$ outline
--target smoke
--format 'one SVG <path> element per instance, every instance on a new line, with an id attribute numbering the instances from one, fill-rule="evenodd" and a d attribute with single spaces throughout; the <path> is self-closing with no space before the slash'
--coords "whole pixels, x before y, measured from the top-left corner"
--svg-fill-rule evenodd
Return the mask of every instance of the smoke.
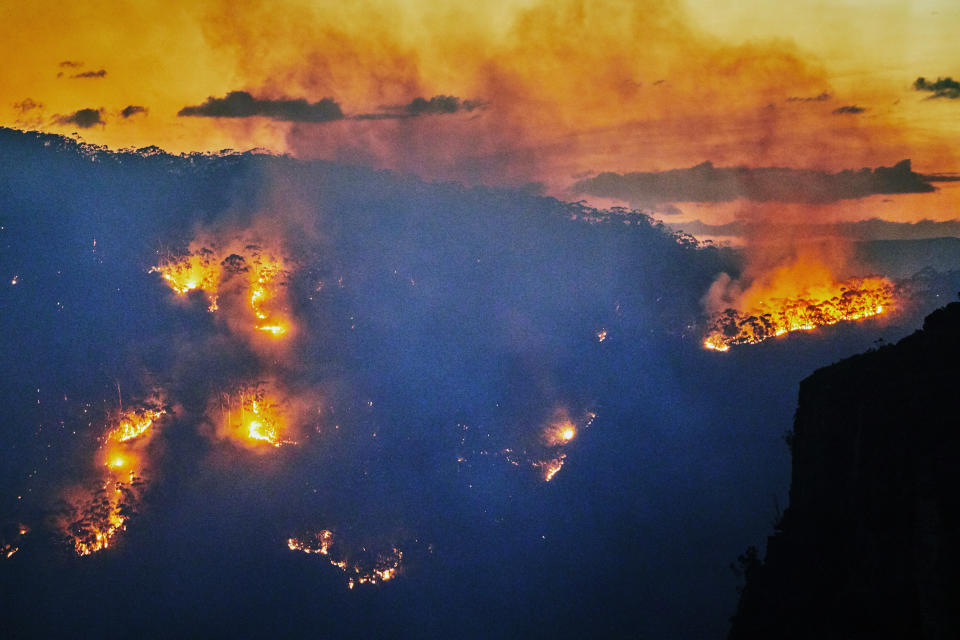
<path id="1" fill-rule="evenodd" d="M 808 110 L 802 115 L 791 109 L 770 106 L 809 94 L 818 105 L 830 84 L 820 65 L 784 43 L 725 44 L 697 30 L 678 2 L 564 1 L 513 9 L 496 26 L 463 7 L 414 14 L 385 2 L 366 5 L 361 12 L 345 6 L 318 8 L 289 3 L 283 11 L 268 11 L 257 5 L 240 9 L 224 4 L 210 10 L 204 30 L 209 44 L 230 54 L 244 83 L 259 95 L 333 96 L 364 116 L 319 128 L 301 122 L 290 127 L 285 146 L 299 156 L 362 162 L 436 178 L 515 185 L 542 180 L 556 192 L 568 187 L 570 174 L 593 168 L 601 156 L 609 169 L 676 166 L 698 156 L 725 162 L 764 162 L 808 166 L 830 157 L 830 164 L 872 156 L 863 146 L 868 130 L 880 134 L 872 137 L 887 150 L 901 148 L 880 122 L 838 121 L 826 110 Z M 393 111 L 397 115 L 464 112 L 472 117 L 423 122 L 414 118 L 386 118 L 375 105 L 406 105 Z M 471 113 L 469 101 L 454 103 L 453 95 L 481 96 L 488 107 Z M 406 31 L 387 28 L 396 22 L 411 25 Z"/>

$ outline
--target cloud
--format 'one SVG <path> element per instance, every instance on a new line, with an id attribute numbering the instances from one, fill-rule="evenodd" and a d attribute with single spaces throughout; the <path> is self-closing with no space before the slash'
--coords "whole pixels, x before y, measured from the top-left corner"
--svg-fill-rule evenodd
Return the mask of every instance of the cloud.
<path id="1" fill-rule="evenodd" d="M 361 114 L 353 117 L 357 120 L 377 120 L 398 119 L 431 115 L 454 114 L 460 112 L 470 112 L 483 107 L 487 104 L 476 100 L 461 100 L 457 96 L 441 95 L 436 95 L 428 99 L 421 97 L 416 97 L 409 103 L 402 105 L 394 105 L 383 107 L 381 111 L 377 112 Z"/>
<path id="2" fill-rule="evenodd" d="M 104 125 L 105 121 L 102 118 L 102 109 L 85 108 L 68 115 L 61 115 L 55 116 L 55 123 L 62 125 L 73 124 L 81 128 L 90 128 L 96 125 Z"/>
<path id="3" fill-rule="evenodd" d="M 71 79 L 80 79 L 101 78 L 105 77 L 107 73 L 105 69 L 101 69 L 94 71 L 89 71 L 75 74 L 70 76 Z"/>
<path id="4" fill-rule="evenodd" d="M 833 96 L 828 92 L 825 91 L 815 96 L 802 97 L 798 96 L 787 97 L 786 102 L 797 102 L 804 103 L 829 101 Z"/>
<path id="5" fill-rule="evenodd" d="M 194 106 L 187 106 L 178 111 L 178 116 L 225 118 L 267 117 L 279 121 L 302 122 L 326 122 L 340 120 L 345 118 L 338 103 L 330 98 L 324 98 L 317 102 L 311 103 L 304 99 L 277 99 L 255 98 L 247 91 L 232 91 L 223 98 L 208 97 L 204 103 Z"/>
<path id="6" fill-rule="evenodd" d="M 823 203 L 846 199 L 858 198 L 881 193 L 922 193 L 936 190 L 922 176 L 912 171 L 910 160 L 904 160 L 892 167 L 865 168 L 857 171 L 847 170 L 832 174 L 828 172 L 785 168 L 716 168 L 708 161 L 688 169 L 676 169 L 662 172 L 602 173 L 595 177 L 579 181 L 572 188 L 578 192 L 601 197 L 610 197 L 628 201 L 641 206 L 665 202 L 727 202 L 740 198 L 759 202 L 776 201 L 780 202 Z"/>
<path id="7" fill-rule="evenodd" d="M 933 93 L 929 98 L 932 99 L 941 98 L 956 99 L 960 98 L 960 82 L 953 80 L 951 77 L 939 78 L 934 82 L 930 82 L 923 77 L 918 77 L 914 83 L 913 88 L 918 91 L 924 91 Z"/>
<path id="8" fill-rule="evenodd" d="M 839 115 L 846 114 L 857 114 L 865 112 L 867 110 L 865 108 L 854 105 L 845 105 L 833 110 L 833 114 Z"/>
<path id="9" fill-rule="evenodd" d="M 960 238 L 960 220 L 935 221 L 931 220 L 921 220 L 917 222 L 898 222 L 874 218 L 852 222 L 804 224 L 785 223 L 768 220 L 761 222 L 738 221 L 722 224 L 710 224 L 697 220 L 689 222 L 669 224 L 671 228 L 698 236 L 720 236 L 750 238 L 766 234 L 789 236 L 819 237 L 838 236 L 860 241 L 889 240 L 915 240 L 945 238 L 951 237 Z"/>
<path id="10" fill-rule="evenodd" d="M 148 109 L 146 107 L 135 105 L 129 105 L 123 109 L 119 114 L 125 119 L 137 114 L 142 114 L 146 115 L 148 113 Z"/>

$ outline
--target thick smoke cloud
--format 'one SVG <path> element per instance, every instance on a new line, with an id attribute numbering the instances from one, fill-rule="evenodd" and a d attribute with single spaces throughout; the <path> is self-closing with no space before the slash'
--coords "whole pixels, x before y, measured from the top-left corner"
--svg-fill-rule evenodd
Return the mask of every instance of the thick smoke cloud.
<path id="1" fill-rule="evenodd" d="M 857 171 L 847 170 L 838 173 L 784 168 L 716 168 L 710 161 L 687 169 L 678 169 L 661 172 L 605 173 L 575 183 L 574 190 L 594 196 L 618 198 L 643 207 L 651 203 L 692 201 L 697 202 L 727 202 L 740 198 L 761 202 L 827 203 L 845 199 L 860 198 L 874 194 L 919 193 L 931 192 L 935 190 L 922 176 L 912 171 L 910 160 L 904 160 L 891 167 L 864 168 Z"/>
<path id="2" fill-rule="evenodd" d="M 97 125 L 105 125 L 105 121 L 103 118 L 103 109 L 84 108 L 67 115 L 56 116 L 55 120 L 57 124 L 64 125 L 72 124 L 84 129 L 93 127 Z"/>
<path id="3" fill-rule="evenodd" d="M 177 116 L 186 117 L 236 118 L 267 117 L 278 121 L 297 122 L 326 122 L 344 119 L 344 115 L 338 103 L 330 98 L 324 98 L 319 101 L 311 103 L 304 99 L 295 99 L 287 98 L 279 99 L 257 98 L 245 91 L 232 91 L 223 98 L 208 97 L 201 105 L 183 107 Z"/>
<path id="4" fill-rule="evenodd" d="M 933 99 L 939 98 L 956 99 L 960 98 L 960 82 L 954 80 L 950 77 L 940 78 L 933 82 L 928 81 L 925 77 L 918 77 L 914 83 L 913 88 L 918 91 L 930 92 L 932 95 L 928 98 Z"/>

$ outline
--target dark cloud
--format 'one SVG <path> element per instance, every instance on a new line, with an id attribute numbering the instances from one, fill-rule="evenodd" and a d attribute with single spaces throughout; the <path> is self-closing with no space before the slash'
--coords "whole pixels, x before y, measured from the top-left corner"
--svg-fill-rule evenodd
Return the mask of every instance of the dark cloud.
<path id="1" fill-rule="evenodd" d="M 120 112 L 120 115 L 124 118 L 128 118 L 134 115 L 139 114 L 147 114 L 149 110 L 145 107 L 136 105 L 129 105 Z"/>
<path id="2" fill-rule="evenodd" d="M 59 67 L 64 68 L 77 68 L 82 67 L 84 63 L 81 61 L 74 61 L 67 60 L 59 62 Z"/>
<path id="3" fill-rule="evenodd" d="M 325 122 L 341 120 L 344 116 L 338 103 L 330 98 L 324 98 L 317 102 L 311 103 L 304 99 L 274 99 L 256 98 L 246 91 L 232 91 L 223 98 L 208 97 L 204 103 L 194 106 L 187 106 L 178 111 L 178 116 L 229 118 L 266 117 L 279 121 L 304 122 Z"/>
<path id="4" fill-rule="evenodd" d="M 786 102 L 797 102 L 804 103 L 829 101 L 833 96 L 827 92 L 823 92 L 818 95 L 805 97 L 795 96 L 787 97 Z"/>
<path id="5" fill-rule="evenodd" d="M 932 93 L 930 99 L 941 98 L 956 99 L 960 98 L 960 82 L 953 80 L 951 77 L 939 78 L 934 82 L 930 82 L 923 77 L 918 77 L 914 83 L 913 88 L 918 91 L 924 91 Z"/>
<path id="6" fill-rule="evenodd" d="M 784 168 L 716 168 L 709 161 L 691 168 L 670 170 L 664 172 L 602 173 L 595 177 L 579 181 L 573 187 L 574 191 L 595 196 L 616 198 L 630 202 L 636 206 L 650 206 L 657 203 L 693 201 L 702 202 L 726 202 L 741 198 L 763 202 L 767 201 L 813 203 L 823 203 L 884 193 L 922 193 L 936 190 L 922 176 L 913 172 L 909 160 L 905 160 L 892 167 L 879 167 L 875 169 L 845 170 L 835 174 L 819 171 Z"/>
<path id="7" fill-rule="evenodd" d="M 457 96 L 437 95 L 428 99 L 421 97 L 414 98 L 410 103 L 403 105 L 393 105 L 385 107 L 379 112 L 356 115 L 355 119 L 364 120 L 397 119 L 429 115 L 452 114 L 460 112 L 469 112 L 484 107 L 485 103 L 474 100 L 460 100 Z"/>
<path id="8" fill-rule="evenodd" d="M 88 108 L 82 109 L 68 115 L 61 115 L 55 116 L 56 123 L 62 125 L 73 124 L 80 128 L 90 128 L 96 125 L 104 125 L 105 121 L 102 118 L 102 109 L 97 109 Z"/>
<path id="9" fill-rule="evenodd" d="M 865 108 L 854 105 L 845 105 L 833 110 L 833 114 L 839 115 L 846 114 L 857 114 L 865 112 L 867 110 Z"/>
<path id="10" fill-rule="evenodd" d="M 101 78 L 105 77 L 107 73 L 105 69 L 101 69 L 94 71 L 89 71 L 75 74 L 70 76 L 71 79 L 80 79 Z"/>

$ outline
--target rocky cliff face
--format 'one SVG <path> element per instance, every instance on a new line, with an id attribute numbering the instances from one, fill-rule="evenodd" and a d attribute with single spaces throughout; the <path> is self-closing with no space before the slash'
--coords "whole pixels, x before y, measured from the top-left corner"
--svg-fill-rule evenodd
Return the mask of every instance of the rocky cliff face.
<path id="1" fill-rule="evenodd" d="M 787 638 L 960 638 L 960 303 L 952 303 L 927 317 L 922 330 L 898 342 L 820 369 L 801 383 L 793 435 L 788 438 L 793 452 L 793 472 L 789 505 L 769 542 L 765 561 L 742 557 L 746 580 L 729 636 L 732 640 Z"/>

